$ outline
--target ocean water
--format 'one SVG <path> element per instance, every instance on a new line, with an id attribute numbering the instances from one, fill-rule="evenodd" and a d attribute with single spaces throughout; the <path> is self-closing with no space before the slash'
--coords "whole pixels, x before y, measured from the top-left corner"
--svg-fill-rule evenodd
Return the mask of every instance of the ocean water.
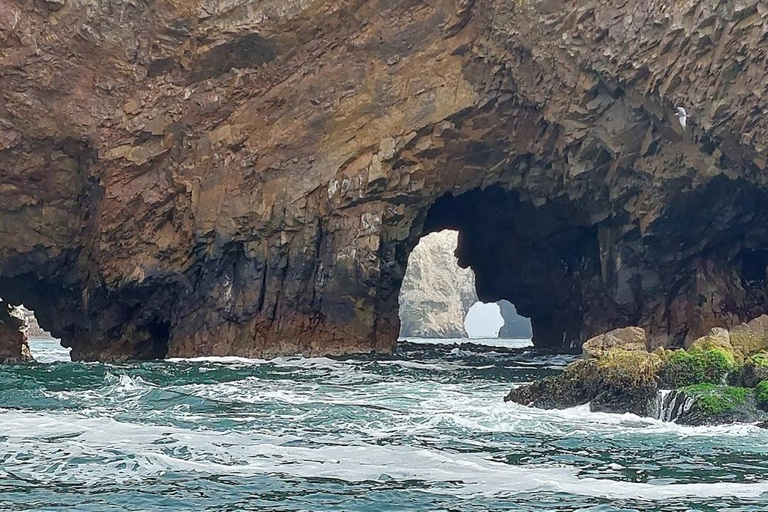
<path id="1" fill-rule="evenodd" d="M 491 340 L 497 346 L 459 345 L 431 340 L 403 344 L 394 356 L 333 359 L 282 358 L 271 361 L 219 358 L 111 365 L 68 362 L 68 353 L 53 341 L 35 340 L 31 346 L 38 363 L 0 367 L 0 510 L 155 511 L 499 511 L 768 511 L 768 431 L 749 425 L 718 427 L 685 427 L 630 415 L 592 414 L 584 407 L 561 411 L 541 411 L 501 401 L 510 387 L 560 371 L 572 358 L 535 353 L 525 342 Z"/>

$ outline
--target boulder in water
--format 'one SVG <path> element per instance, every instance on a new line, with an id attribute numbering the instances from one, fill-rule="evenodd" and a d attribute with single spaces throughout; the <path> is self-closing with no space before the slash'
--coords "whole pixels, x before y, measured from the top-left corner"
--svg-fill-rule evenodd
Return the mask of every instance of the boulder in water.
<path id="1" fill-rule="evenodd" d="M 504 400 L 545 408 L 563 408 L 589 403 L 592 411 L 638 414 L 689 425 L 720 424 L 738 422 L 754 423 L 768 419 L 768 352 L 758 350 L 764 332 L 761 320 L 745 324 L 735 333 L 716 328 L 690 345 L 688 350 L 668 350 L 658 347 L 652 354 L 644 350 L 645 332 L 638 328 L 620 329 L 592 339 L 584 344 L 584 358 L 569 365 L 560 375 L 514 389 L 507 396 Z"/>
<path id="2" fill-rule="evenodd" d="M 763 411 L 759 410 L 755 390 L 749 388 L 723 385 L 707 384 L 699 384 L 680 388 L 674 391 L 669 395 L 668 402 L 664 406 L 668 412 L 664 413 L 671 420 L 683 425 L 705 425 L 724 424 L 741 422 L 752 423 L 765 420 L 767 416 Z"/>
<path id="3" fill-rule="evenodd" d="M 643 415 L 650 415 L 658 390 L 656 376 L 662 364 L 661 358 L 656 354 L 646 352 L 615 349 L 605 353 L 601 359 L 584 359 L 569 365 L 562 374 L 511 390 L 504 400 L 547 409 L 572 407 L 589 403 L 591 411 L 623 413 L 628 412 Z"/>

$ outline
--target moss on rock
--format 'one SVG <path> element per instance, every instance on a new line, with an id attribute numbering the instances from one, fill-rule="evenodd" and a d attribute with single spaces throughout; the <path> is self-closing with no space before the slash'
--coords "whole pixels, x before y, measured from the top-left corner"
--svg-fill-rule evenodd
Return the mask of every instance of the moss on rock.
<path id="1" fill-rule="evenodd" d="M 761 336 L 768 335 L 768 316 L 744 325 L 733 341 L 732 333 L 721 329 L 713 329 L 710 334 L 695 341 L 687 351 L 658 348 L 651 353 L 640 349 L 640 343 L 625 343 L 622 349 L 611 339 L 598 338 L 584 353 L 586 358 L 571 364 L 559 375 L 513 389 L 504 400 L 544 408 L 564 408 L 590 403 L 590 410 L 617 413 L 631 412 L 639 415 L 659 417 L 682 424 L 695 425 L 764 421 L 768 416 L 768 351 L 759 349 Z M 668 388 L 674 391 L 658 395 L 659 388 Z"/>
<path id="2" fill-rule="evenodd" d="M 694 341 L 688 349 L 689 352 L 700 352 L 715 349 L 721 349 L 731 354 L 737 362 L 743 361 L 743 356 L 739 353 L 735 352 L 730 340 L 730 334 L 728 330 L 721 328 L 713 328 L 710 333 Z"/>
<path id="3" fill-rule="evenodd" d="M 713 349 L 688 352 L 681 350 L 676 352 L 664 362 L 660 374 L 661 386 L 668 388 L 679 388 L 699 384 L 720 384 L 724 382 L 729 373 L 737 368 L 733 355 L 721 348 L 713 348 Z"/>
<path id="4" fill-rule="evenodd" d="M 758 407 L 764 410 L 768 410 L 768 380 L 764 380 L 759 382 L 755 388 L 755 395 L 757 402 Z"/>
<path id="5" fill-rule="evenodd" d="M 726 386 L 711 384 L 697 384 L 681 388 L 680 391 L 693 398 L 696 399 L 695 407 L 704 413 L 712 415 L 717 414 L 721 414 L 733 410 L 746 403 L 747 398 L 752 391 L 748 388 L 732 386 Z"/>
<path id="6" fill-rule="evenodd" d="M 684 404 L 675 420 L 678 423 L 690 425 L 721 424 L 740 422 L 755 422 L 765 419 L 765 415 L 757 408 L 756 394 L 749 388 L 705 383 L 683 387 L 677 390 L 678 397 L 683 399 Z"/>
<path id="7" fill-rule="evenodd" d="M 729 380 L 731 384 L 746 387 L 755 387 L 760 382 L 768 379 L 768 353 L 760 352 L 749 357 L 738 369 Z"/>
<path id="8" fill-rule="evenodd" d="M 641 415 L 647 415 L 658 391 L 658 386 L 656 377 L 663 363 L 658 355 L 642 351 L 630 351 L 615 349 L 605 353 L 601 359 L 587 359 L 574 362 L 559 375 L 513 389 L 504 400 L 548 409 L 572 407 L 590 402 L 592 411 L 615 412 L 630 412 Z"/>

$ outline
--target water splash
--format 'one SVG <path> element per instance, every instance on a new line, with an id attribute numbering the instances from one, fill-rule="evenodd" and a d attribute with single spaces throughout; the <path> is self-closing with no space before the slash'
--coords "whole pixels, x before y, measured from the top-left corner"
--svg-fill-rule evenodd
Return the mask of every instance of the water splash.
<path id="1" fill-rule="evenodd" d="M 654 410 L 655 418 L 665 422 L 675 422 L 690 410 L 694 404 L 695 400 L 679 390 L 659 390 L 656 398 Z"/>

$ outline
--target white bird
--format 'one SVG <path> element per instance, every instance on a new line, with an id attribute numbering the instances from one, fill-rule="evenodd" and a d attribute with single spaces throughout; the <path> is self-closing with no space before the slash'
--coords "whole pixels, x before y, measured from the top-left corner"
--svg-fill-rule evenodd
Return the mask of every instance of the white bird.
<path id="1" fill-rule="evenodd" d="M 677 116 L 680 123 L 684 131 L 685 131 L 687 118 L 689 117 L 686 111 L 683 107 L 677 107 L 677 111 L 674 116 Z"/>

